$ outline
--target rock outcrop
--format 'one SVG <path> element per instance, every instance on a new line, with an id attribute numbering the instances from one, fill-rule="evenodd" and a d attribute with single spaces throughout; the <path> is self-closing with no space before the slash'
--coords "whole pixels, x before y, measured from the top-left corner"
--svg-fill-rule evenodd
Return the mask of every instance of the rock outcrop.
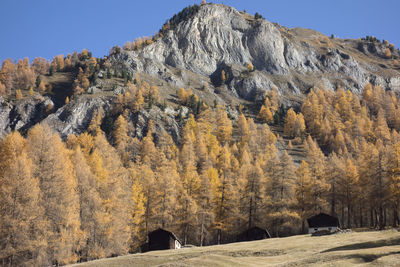
<path id="1" fill-rule="evenodd" d="M 46 97 L 32 98 L 19 101 L 14 104 L 7 102 L 0 96 L 0 137 L 15 130 L 17 130 L 24 133 L 30 128 L 39 122 L 46 118 L 49 113 L 52 112 L 54 105 L 50 98 Z"/>
<path id="2" fill-rule="evenodd" d="M 79 134 L 87 130 L 91 121 L 93 116 L 99 114 L 102 120 L 107 112 L 111 107 L 112 98 L 108 97 L 98 97 L 94 98 L 90 96 L 81 96 L 70 102 L 59 109 L 54 113 L 49 115 L 43 122 L 47 124 L 54 130 L 59 133 L 62 138 L 66 138 L 69 134 Z"/>

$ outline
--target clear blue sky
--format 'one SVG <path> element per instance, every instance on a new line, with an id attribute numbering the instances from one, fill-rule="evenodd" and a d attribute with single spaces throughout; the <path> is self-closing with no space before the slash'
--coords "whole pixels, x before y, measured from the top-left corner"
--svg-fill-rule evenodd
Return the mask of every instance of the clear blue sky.
<path id="1" fill-rule="evenodd" d="M 110 48 L 115 45 L 122 45 L 128 40 L 132 40 L 137 37 L 153 35 L 167 19 L 187 6 L 202 1 L 184 0 L 173 1 L 163 0 L 146 0 L 142 1 L 124 0 L 0 0 L 0 61 L 10 58 L 15 60 L 25 57 L 33 58 L 41 56 L 50 59 L 58 54 L 67 54 L 87 48 L 96 56 L 101 57 L 107 54 Z M 289 27 L 301 27 L 315 29 L 327 35 L 333 34 L 342 38 L 356 38 L 373 35 L 380 39 L 386 39 L 400 48 L 400 21 L 398 15 L 400 8 L 400 0 L 245 0 L 215 0 L 214 3 L 223 3 L 252 14 L 259 12 L 268 20 Z"/>

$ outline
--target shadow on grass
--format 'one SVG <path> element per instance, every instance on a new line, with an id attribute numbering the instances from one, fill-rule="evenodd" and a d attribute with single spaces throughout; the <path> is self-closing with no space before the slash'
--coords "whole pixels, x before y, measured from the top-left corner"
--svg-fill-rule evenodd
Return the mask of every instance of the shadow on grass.
<path id="1" fill-rule="evenodd" d="M 400 254 L 400 252 L 396 251 L 397 252 L 391 252 L 379 254 L 356 254 L 346 255 L 345 257 L 349 259 L 353 259 L 356 258 L 360 259 L 366 263 L 369 263 L 374 261 L 382 257 L 398 254 Z"/>
<path id="2" fill-rule="evenodd" d="M 365 242 L 341 246 L 322 251 L 322 253 L 337 251 L 354 250 L 365 249 L 381 247 L 386 246 L 393 246 L 400 245 L 400 238 L 394 238 L 390 239 Z"/>

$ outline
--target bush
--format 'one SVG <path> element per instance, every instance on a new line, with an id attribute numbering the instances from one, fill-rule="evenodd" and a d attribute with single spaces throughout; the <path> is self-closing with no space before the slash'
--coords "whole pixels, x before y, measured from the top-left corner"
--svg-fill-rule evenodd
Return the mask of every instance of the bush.
<path id="1" fill-rule="evenodd" d="M 263 19 L 262 15 L 257 12 L 256 12 L 254 18 L 255 16 L 256 21 L 258 19 Z"/>

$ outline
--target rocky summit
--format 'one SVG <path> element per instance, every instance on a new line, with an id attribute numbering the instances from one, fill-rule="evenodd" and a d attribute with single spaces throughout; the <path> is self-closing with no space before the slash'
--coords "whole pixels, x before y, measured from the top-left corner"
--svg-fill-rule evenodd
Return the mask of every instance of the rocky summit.
<path id="1" fill-rule="evenodd" d="M 202 5 L 197 13 L 187 21 L 183 21 L 173 29 L 166 32 L 164 36 L 155 42 L 136 52 L 126 51 L 112 55 L 110 59 L 112 63 L 125 67 L 132 72 L 143 72 L 159 78 L 179 87 L 188 84 L 184 76 L 173 75 L 173 68 L 188 70 L 205 80 L 219 74 L 223 68 L 231 74 L 225 86 L 236 96 L 249 100 L 257 99 L 264 91 L 275 87 L 283 94 L 300 94 L 314 86 L 324 85 L 327 89 L 335 89 L 339 85 L 359 93 L 368 81 L 396 91 L 400 90 L 399 68 L 394 69 L 385 58 L 385 46 L 381 43 L 357 40 L 330 38 L 312 30 L 296 28 L 289 29 L 261 18 L 257 19 L 246 13 L 238 11 L 231 7 L 219 4 Z M 246 69 L 247 63 L 252 63 L 256 71 L 247 76 L 241 75 Z M 395 49 L 395 55 L 399 55 L 399 51 Z"/>
<path id="2" fill-rule="evenodd" d="M 156 118 L 156 129 L 166 129 L 175 141 L 179 140 L 179 124 L 175 120 L 177 111 L 173 108 L 176 103 L 176 93 L 179 88 L 192 88 L 201 99 L 210 105 L 214 102 L 223 103 L 229 107 L 242 102 L 255 103 L 263 99 L 265 92 L 275 88 L 281 97 L 285 107 L 298 106 L 305 93 L 314 87 L 323 87 L 329 90 L 335 90 L 340 87 L 360 94 L 367 83 L 380 86 L 387 90 L 400 91 L 400 76 L 399 65 L 395 59 L 400 57 L 399 49 L 391 49 L 390 57 L 386 54 L 389 44 L 372 38 L 355 39 L 343 39 L 326 36 L 313 30 L 298 28 L 291 29 L 221 4 L 205 4 L 187 9 L 184 17 L 175 16 L 162 29 L 157 37 L 150 43 L 138 49 L 131 50 L 114 47 L 106 60 L 111 69 L 127 73 L 132 77 L 137 74 L 152 85 L 158 86 L 162 102 L 173 105 L 169 113 L 157 107 L 141 111 L 137 114 L 132 115 L 130 123 L 135 127 L 134 135 L 142 136 L 147 120 Z M 113 106 L 113 101 L 117 95 L 125 90 L 123 86 L 110 86 L 102 79 L 106 74 L 104 70 L 99 70 L 96 84 L 87 92 L 72 99 L 68 104 L 54 105 L 52 96 L 30 99 L 22 101 L 7 101 L 0 98 L 0 136 L 15 130 L 27 130 L 36 123 L 44 120 L 64 138 L 72 133 L 78 134 L 86 130 L 94 114 L 100 114 L 104 118 Z M 225 78 L 221 79 L 221 72 L 225 73 Z"/>

